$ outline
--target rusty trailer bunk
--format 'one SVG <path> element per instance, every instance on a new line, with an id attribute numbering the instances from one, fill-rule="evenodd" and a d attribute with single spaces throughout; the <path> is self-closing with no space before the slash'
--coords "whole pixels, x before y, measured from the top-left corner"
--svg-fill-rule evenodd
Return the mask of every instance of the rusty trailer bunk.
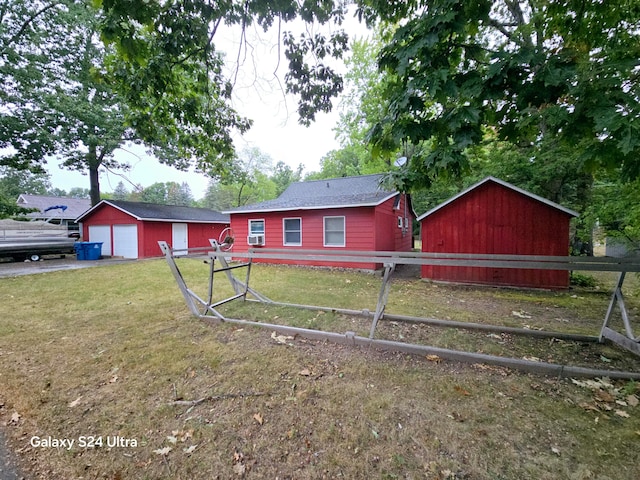
<path id="1" fill-rule="evenodd" d="M 640 336 L 635 336 L 621 290 L 627 272 L 640 272 L 640 259 L 597 257 L 565 257 L 427 253 L 419 252 L 380 252 L 272 249 L 262 248 L 240 253 L 227 251 L 230 246 L 211 240 L 212 248 L 189 249 L 190 254 L 207 254 L 209 266 L 207 298 L 203 299 L 188 287 L 175 261 L 174 251 L 166 241 L 158 243 L 190 310 L 196 317 L 211 323 L 226 322 L 269 329 L 284 335 L 296 335 L 313 340 L 324 340 L 337 343 L 370 347 L 419 355 L 436 355 L 444 359 L 472 363 L 482 363 L 507 367 L 533 373 L 567 377 L 593 377 L 604 376 L 623 379 L 640 379 L 640 372 L 602 370 L 454 350 L 375 338 L 377 325 L 382 320 L 405 322 L 463 329 L 495 332 L 579 342 L 602 342 L 608 340 L 640 356 Z M 473 266 L 499 268 L 537 269 L 620 272 L 599 335 L 585 335 L 502 326 L 390 314 L 385 312 L 396 265 L 422 265 Z M 251 269 L 254 260 L 267 261 L 271 259 L 304 260 L 372 264 L 382 264 L 384 269 L 375 311 L 366 309 L 358 310 L 321 306 L 285 303 L 272 300 L 249 286 Z M 238 299 L 272 305 L 333 312 L 371 318 L 369 337 L 358 336 L 353 332 L 339 333 L 225 317 L 216 307 Z M 213 302 L 214 273 L 224 274 L 234 290 L 234 296 Z M 625 333 L 620 333 L 612 324 L 615 307 L 620 310 Z M 233 272 L 246 267 L 244 281 L 235 276 Z"/>

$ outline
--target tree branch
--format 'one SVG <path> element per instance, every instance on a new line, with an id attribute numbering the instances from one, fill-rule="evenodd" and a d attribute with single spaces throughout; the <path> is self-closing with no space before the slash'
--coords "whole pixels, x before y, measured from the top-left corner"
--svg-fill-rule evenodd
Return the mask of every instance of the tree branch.
<path id="1" fill-rule="evenodd" d="M 231 394 L 213 395 L 201 398 L 197 400 L 177 400 L 170 402 L 170 405 L 189 406 L 193 407 L 208 401 L 216 401 L 228 399 L 243 398 L 251 397 L 268 396 L 272 394 L 269 392 L 241 392 L 243 393 Z"/>
<path id="2" fill-rule="evenodd" d="M 0 54 L 4 54 L 9 46 L 17 40 L 35 20 L 39 16 L 51 9 L 63 3 L 64 2 L 53 2 L 36 12 L 22 24 L 21 28 L 11 37 L 7 43 L 0 52 Z"/>

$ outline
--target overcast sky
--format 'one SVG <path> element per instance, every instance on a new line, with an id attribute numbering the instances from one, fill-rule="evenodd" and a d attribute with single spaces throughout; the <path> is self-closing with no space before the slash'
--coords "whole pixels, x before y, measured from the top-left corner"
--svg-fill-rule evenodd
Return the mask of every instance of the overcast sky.
<path id="1" fill-rule="evenodd" d="M 305 172 L 318 171 L 320 159 L 329 151 L 338 147 L 333 130 L 338 119 L 338 99 L 334 103 L 334 110 L 329 114 L 319 114 L 310 128 L 298 125 L 297 104 L 295 97 L 284 95 L 282 88 L 287 66 L 283 56 L 278 66 L 277 30 L 265 33 L 247 32 L 249 48 L 241 51 L 237 79 L 235 83 L 233 103 L 238 112 L 254 121 L 252 128 L 243 137 L 235 136 L 235 144 L 238 152 L 247 147 L 256 147 L 271 157 L 274 164 L 282 160 L 294 169 L 300 164 L 305 165 Z M 119 160 L 129 163 L 132 167 L 129 172 L 118 172 L 124 177 L 104 171 L 100 176 L 101 192 L 111 192 L 121 180 L 131 192 L 132 184 L 140 184 L 145 187 L 157 182 L 175 181 L 188 183 L 195 198 L 202 199 L 209 180 L 202 174 L 181 172 L 161 164 L 155 159 L 146 155 L 142 147 L 134 147 L 131 152 L 120 151 L 117 156 Z M 88 176 L 66 170 L 60 169 L 55 161 L 49 161 L 48 168 L 53 186 L 67 191 L 74 187 L 89 188 Z M 219 50 L 222 45 L 227 53 L 227 63 L 231 75 L 235 76 L 238 54 L 237 26 L 235 31 L 228 31 L 216 36 L 216 45 Z M 352 38 L 366 34 L 366 30 L 350 16 L 347 21 L 346 28 Z M 344 66 L 336 65 L 337 69 L 344 73 Z M 298 24 L 297 29 L 305 28 Z"/>

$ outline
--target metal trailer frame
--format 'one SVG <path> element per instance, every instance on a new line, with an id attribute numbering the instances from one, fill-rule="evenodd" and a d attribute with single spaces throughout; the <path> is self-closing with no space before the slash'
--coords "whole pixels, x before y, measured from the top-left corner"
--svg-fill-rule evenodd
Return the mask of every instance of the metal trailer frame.
<path id="1" fill-rule="evenodd" d="M 158 243 L 192 314 L 209 323 L 227 322 L 270 329 L 284 335 L 295 335 L 314 340 L 326 340 L 338 343 L 371 347 L 421 355 L 436 355 L 444 359 L 503 366 L 533 373 L 577 377 L 607 376 L 611 378 L 640 379 L 640 373 L 594 369 L 459 351 L 409 343 L 375 339 L 375 330 L 381 319 L 464 329 L 516 334 L 541 338 L 552 338 L 580 342 L 603 342 L 608 340 L 640 356 L 640 336 L 634 335 L 622 292 L 626 272 L 640 272 L 640 259 L 634 258 L 531 256 L 511 255 L 449 254 L 444 253 L 341 251 L 260 248 L 238 253 L 224 250 L 216 240 L 210 240 L 212 247 L 189 248 L 188 253 L 207 254 L 209 264 L 208 287 L 208 299 L 202 299 L 188 287 L 176 263 L 173 250 L 167 242 L 162 241 Z M 599 336 L 583 335 L 435 319 L 385 313 L 393 274 L 397 265 L 435 265 L 500 268 L 599 271 L 620 272 Z M 254 260 L 293 260 L 340 263 L 374 263 L 383 265 L 384 269 L 375 312 L 309 305 L 295 304 L 273 301 L 249 286 L 251 268 Z M 237 299 L 274 305 L 333 312 L 372 318 L 369 338 L 358 336 L 353 332 L 338 333 L 224 317 L 216 307 Z M 224 273 L 234 290 L 234 296 L 213 303 L 214 273 Z M 625 335 L 612 328 L 611 324 L 616 305 L 620 309 Z M 234 275 L 233 270 L 247 268 L 244 282 Z M 242 263 L 228 264 L 232 260 L 244 259 Z M 215 267 L 216 260 L 220 263 L 220 268 Z"/>

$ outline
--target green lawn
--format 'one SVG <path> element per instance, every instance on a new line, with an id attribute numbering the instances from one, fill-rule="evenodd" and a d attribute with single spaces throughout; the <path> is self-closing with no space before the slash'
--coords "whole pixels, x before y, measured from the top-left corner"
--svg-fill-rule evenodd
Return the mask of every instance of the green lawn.
<path id="1" fill-rule="evenodd" d="M 639 385 L 635 382 L 546 378 L 483 365 L 470 365 L 295 339 L 281 345 L 267 330 L 226 325 L 208 326 L 190 316 L 164 259 L 0 280 L 0 425 L 31 478 L 106 479 L 280 478 L 301 479 L 335 478 L 522 479 L 638 479 L 640 428 Z M 538 325 L 571 331 L 596 333 L 609 297 L 599 291 L 533 292 L 432 285 L 408 278 L 393 283 L 389 311 L 469 321 Z M 254 265 L 252 286 L 275 300 L 350 308 L 374 308 L 380 279 L 370 274 Z M 460 333 L 385 323 L 380 330 L 381 337 L 424 341 L 456 348 L 535 356 L 548 361 L 549 354 L 605 368 L 616 363 L 635 367 L 637 360 L 610 345 L 601 350 L 546 341 L 536 343 L 478 334 L 467 337 Z M 365 322 L 344 316 L 250 304 L 226 306 L 228 312 L 261 321 L 290 323 L 336 331 L 369 330 Z M 206 266 L 200 260 L 180 260 L 186 279 L 200 295 L 206 295 Z M 70 449 L 34 446 L 34 437 L 74 440 Z M 216 295 L 228 295 L 226 283 L 217 276 Z M 627 300 L 633 310 L 638 299 L 630 292 Z M 89 449 L 86 444 L 100 440 L 104 445 Z M 512 311 L 523 312 L 531 318 L 514 316 Z"/>

